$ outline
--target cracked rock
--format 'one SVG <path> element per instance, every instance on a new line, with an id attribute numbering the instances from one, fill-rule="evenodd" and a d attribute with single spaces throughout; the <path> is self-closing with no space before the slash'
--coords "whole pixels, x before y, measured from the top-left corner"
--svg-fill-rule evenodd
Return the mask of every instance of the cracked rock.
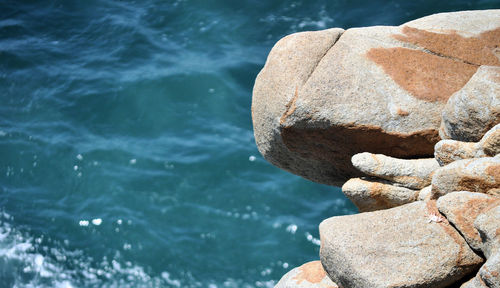
<path id="1" fill-rule="evenodd" d="M 460 235 L 437 210 L 435 201 L 423 202 L 419 201 L 390 209 L 347 216 L 333 217 L 323 221 L 320 225 L 321 248 L 320 253 L 321 262 L 332 280 L 340 287 L 372 288 L 401 287 L 446 287 L 458 281 L 472 272 L 477 270 L 484 260 L 474 252 Z"/>
<path id="2" fill-rule="evenodd" d="M 474 222 L 479 214 L 487 210 L 500 204 L 500 199 L 481 193 L 475 193 L 464 191 L 460 191 L 447 194 L 437 200 L 437 206 L 439 210 L 454 226 L 461 234 L 472 248 L 478 251 L 483 250 L 483 243 L 479 233 L 474 226 Z"/>
<path id="3" fill-rule="evenodd" d="M 362 176 L 350 161 L 352 156 L 361 152 L 367 152 L 401 158 L 427 158 L 433 155 L 435 145 L 440 139 L 438 133 L 441 122 L 441 113 L 451 95 L 455 94 L 478 81 L 478 89 L 483 89 L 486 79 L 469 81 L 473 75 L 477 78 L 489 73 L 485 68 L 476 73 L 480 65 L 499 66 L 500 61 L 490 48 L 495 45 L 498 38 L 500 10 L 470 11 L 432 15 L 395 27 L 383 26 L 347 29 L 333 29 L 293 34 L 280 40 L 272 50 L 264 67 L 257 77 L 253 91 L 252 114 L 256 142 L 260 152 L 268 161 L 281 168 L 314 181 L 326 184 L 339 185 L 350 178 Z M 453 117 L 447 116 L 451 124 L 445 127 L 454 127 Z"/>

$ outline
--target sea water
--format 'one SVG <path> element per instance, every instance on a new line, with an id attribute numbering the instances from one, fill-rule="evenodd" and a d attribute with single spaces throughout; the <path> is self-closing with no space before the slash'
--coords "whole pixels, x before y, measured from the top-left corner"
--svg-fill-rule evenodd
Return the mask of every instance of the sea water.
<path id="1" fill-rule="evenodd" d="M 284 273 L 304 262 L 319 259 L 318 224 L 327 217 L 355 213 L 356 209 L 341 193 L 339 188 L 319 185 L 273 167 L 261 157 L 254 142 L 250 108 L 253 82 L 274 43 L 282 37 L 293 32 L 339 27 L 346 28 L 373 25 L 398 25 L 410 20 L 437 12 L 500 7 L 499 1 L 347 1 L 195 0 L 155 1 L 86 0 L 82 1 L 0 1 L 0 287 L 273 287 Z"/>

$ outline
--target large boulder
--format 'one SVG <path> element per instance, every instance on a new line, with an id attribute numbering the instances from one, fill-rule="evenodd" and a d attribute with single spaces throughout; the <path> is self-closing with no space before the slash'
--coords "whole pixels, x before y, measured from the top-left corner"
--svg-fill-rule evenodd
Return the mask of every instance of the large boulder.
<path id="1" fill-rule="evenodd" d="M 271 51 L 264 67 L 257 77 L 253 91 L 252 114 L 256 142 L 260 151 L 267 160 L 279 167 L 317 182 L 338 185 L 350 178 L 362 175 L 353 167 L 350 160 L 353 155 L 362 152 L 378 153 L 399 158 L 433 157 L 434 145 L 439 139 L 438 132 L 441 120 L 441 112 L 450 96 L 461 89 L 476 72 L 480 65 L 500 66 L 500 59 L 495 56 L 494 48 L 500 38 L 500 10 L 487 10 L 437 14 L 426 17 L 395 27 L 382 26 L 350 29 L 345 31 L 338 29 L 293 34 L 280 40 Z"/>
<path id="2" fill-rule="evenodd" d="M 322 222 L 320 226 L 321 247 L 320 252 L 321 261 L 330 278 L 341 287 L 373 288 L 392 287 L 446 287 L 458 281 L 471 272 L 476 271 L 483 262 L 482 258 L 475 254 L 461 236 L 437 210 L 435 201 L 423 202 L 419 201 L 402 206 L 390 209 L 347 216 L 332 217 Z"/>
<path id="3" fill-rule="evenodd" d="M 338 286 L 330 279 L 322 266 L 321 261 L 313 261 L 304 264 L 301 266 L 293 269 L 283 276 L 275 287 L 276 288 L 338 288 Z"/>

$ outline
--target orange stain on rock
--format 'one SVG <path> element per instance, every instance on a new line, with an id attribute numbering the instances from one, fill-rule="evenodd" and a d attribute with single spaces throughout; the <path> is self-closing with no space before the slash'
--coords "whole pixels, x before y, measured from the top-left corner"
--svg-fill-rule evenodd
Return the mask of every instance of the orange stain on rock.
<path id="1" fill-rule="evenodd" d="M 320 261 L 312 261 L 314 262 L 309 262 L 299 267 L 299 272 L 294 278 L 297 284 L 301 284 L 304 280 L 305 281 L 315 284 L 321 282 L 326 275 L 326 271 L 324 270 Z"/>
<path id="2" fill-rule="evenodd" d="M 486 174 L 494 178 L 494 182 L 495 181 L 497 185 L 500 185 L 500 165 L 492 165 L 486 169 Z"/>
<path id="3" fill-rule="evenodd" d="M 432 52 L 436 54 L 458 59 L 461 61 L 476 65 L 500 66 L 500 60 L 495 54 L 495 50 L 500 47 L 500 28 L 483 32 L 476 37 L 464 37 L 460 35 L 455 31 L 451 31 L 448 34 L 436 33 L 405 26 L 401 31 L 406 35 L 394 35 L 393 37 L 398 40 L 416 45 Z"/>
<path id="4" fill-rule="evenodd" d="M 395 39 L 421 47 L 425 51 L 401 47 L 391 48 L 373 48 L 368 51 L 367 57 L 381 67 L 397 84 L 417 98 L 428 102 L 445 102 L 454 93 L 463 87 L 477 70 L 480 65 L 500 66 L 500 59 L 496 54 L 500 46 L 500 28 L 484 32 L 477 37 L 463 37 L 453 31 L 448 34 L 436 33 L 409 27 L 403 27 L 402 32 L 406 35 L 393 35 Z"/>

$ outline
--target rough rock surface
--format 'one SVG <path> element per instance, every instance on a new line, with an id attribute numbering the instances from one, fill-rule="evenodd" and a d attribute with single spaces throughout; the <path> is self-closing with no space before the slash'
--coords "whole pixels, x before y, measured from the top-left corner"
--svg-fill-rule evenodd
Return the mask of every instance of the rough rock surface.
<path id="1" fill-rule="evenodd" d="M 500 253 L 500 205 L 499 205 L 479 215 L 476 219 L 474 223 L 475 228 L 479 231 L 482 238 L 483 244 L 482 250 L 486 257 L 488 258 L 496 253 Z"/>
<path id="2" fill-rule="evenodd" d="M 474 278 L 470 281 L 464 284 L 461 288 L 478 288 L 482 287 L 495 288 L 500 288 L 500 206 L 497 202 L 497 205 L 491 205 L 481 214 L 477 216 L 474 225 L 481 237 L 482 243 L 481 248 L 487 260 Z"/>
<path id="3" fill-rule="evenodd" d="M 432 198 L 435 199 L 450 192 L 457 191 L 467 191 L 484 193 L 500 197 L 500 155 L 494 157 L 486 157 L 474 159 L 469 159 L 456 161 L 438 169 L 434 174 L 432 180 Z"/>
<path id="4" fill-rule="evenodd" d="M 460 235 L 437 210 L 435 201 L 424 202 L 420 201 L 391 209 L 346 216 L 333 217 L 323 221 L 320 225 L 321 248 L 320 253 L 322 263 L 330 277 L 341 287 L 355 287 L 359 288 L 368 287 L 446 287 L 479 268 L 484 259 L 474 253 Z"/>
<path id="5" fill-rule="evenodd" d="M 479 214 L 490 208 L 500 205 L 500 199 L 481 193 L 475 193 L 463 191 L 446 194 L 446 195 L 437 199 L 437 206 L 439 210 L 454 226 L 462 235 L 470 246 L 477 251 L 481 251 L 483 247 L 483 243 L 479 233 L 474 226 L 474 222 Z"/>
<path id="6" fill-rule="evenodd" d="M 442 121 L 440 129 L 440 135 L 442 139 L 451 139 L 469 142 L 474 142 L 479 141 L 484 134 L 495 125 L 500 123 L 500 67 L 485 66 L 481 66 L 465 86 L 448 100 L 442 115 Z M 500 37 L 496 37 L 497 47 L 500 46 Z"/>
<path id="7" fill-rule="evenodd" d="M 481 279 L 479 275 L 477 275 L 459 287 L 462 288 L 488 288 L 482 279 Z"/>
<path id="8" fill-rule="evenodd" d="M 496 288 L 500 288 L 500 253 L 497 252 L 496 254 L 491 256 L 480 269 L 478 274 L 481 279 L 486 285 L 487 287 Z"/>
<path id="9" fill-rule="evenodd" d="M 471 142 L 465 142 L 453 140 L 441 140 L 436 144 L 435 149 L 435 157 L 439 164 L 443 166 L 458 160 L 474 158 L 485 157 L 484 151 L 482 149 L 479 145 L 479 143 Z"/>
<path id="10" fill-rule="evenodd" d="M 419 191 L 418 198 L 419 201 L 427 201 L 431 200 L 431 198 L 432 186 L 430 185 L 428 186 L 423 188 Z"/>
<path id="11" fill-rule="evenodd" d="M 276 288 L 338 288 L 338 286 L 330 279 L 325 271 L 322 266 L 321 261 L 313 261 L 302 265 L 302 266 L 293 269 L 283 276 L 275 287 Z"/>
<path id="12" fill-rule="evenodd" d="M 472 81 L 471 77 L 480 78 L 482 74 L 492 75 L 486 68 L 476 73 L 480 65 L 500 66 L 500 59 L 495 56 L 494 48 L 500 38 L 500 10 L 488 10 L 437 14 L 406 23 L 398 27 L 378 27 L 356 28 L 345 31 L 338 29 L 301 33 L 288 36 L 278 42 L 271 52 L 265 66 L 257 77 L 253 92 L 252 109 L 255 137 L 260 151 L 267 160 L 279 167 L 317 182 L 337 185 L 350 178 L 362 175 L 351 164 L 351 156 L 361 152 L 379 153 L 398 158 L 432 157 L 434 145 L 439 140 L 438 133 L 441 120 L 441 112 L 449 97 L 467 84 L 473 91 L 476 82 L 481 82 L 479 90 L 489 89 L 485 78 Z"/>
<path id="13" fill-rule="evenodd" d="M 495 253 L 497 254 L 491 256 L 483 265 L 479 270 L 479 271 L 475 277 L 469 281 L 463 284 L 460 288 L 500 288 L 500 253 Z"/>
<path id="14" fill-rule="evenodd" d="M 432 175 L 435 170 L 440 167 L 438 163 L 434 158 L 407 160 L 390 157 L 380 154 L 374 154 L 365 152 L 354 155 L 351 160 L 354 167 L 366 174 L 372 176 L 377 177 L 401 184 L 402 186 L 413 189 L 421 189 L 431 184 Z"/>
<path id="15" fill-rule="evenodd" d="M 489 156 L 492 157 L 500 153 L 500 124 L 497 124 L 485 134 L 479 142 L 465 142 L 453 140 L 440 140 L 435 146 L 434 156 L 441 166 L 443 166 L 458 160 L 483 157 Z"/>
<path id="16" fill-rule="evenodd" d="M 486 155 L 491 156 L 495 156 L 500 153 L 500 124 L 497 124 L 497 125 L 487 132 L 481 140 L 479 144 Z"/>
<path id="17" fill-rule="evenodd" d="M 330 29 L 324 31 L 296 33 L 285 37 L 276 43 L 269 55 L 264 67 L 257 77 L 254 88 L 252 100 L 252 117 L 256 142 L 260 151 L 269 162 L 281 168 L 296 174 L 311 178 L 323 178 L 328 176 L 312 176 L 321 171 L 328 171 L 331 165 L 320 160 L 310 159 L 304 159 L 297 154 L 290 151 L 282 140 L 280 119 L 290 108 L 288 104 L 298 95 L 298 88 L 303 86 L 325 54 L 335 43 L 344 31 L 343 29 Z"/>
<path id="18" fill-rule="evenodd" d="M 360 212 L 365 212 L 385 209 L 400 206 L 417 200 L 419 194 L 419 190 L 412 190 L 407 188 L 391 185 L 390 182 L 374 181 L 370 181 L 357 178 L 353 178 L 346 182 L 342 187 L 342 191 L 358 208 Z"/>

